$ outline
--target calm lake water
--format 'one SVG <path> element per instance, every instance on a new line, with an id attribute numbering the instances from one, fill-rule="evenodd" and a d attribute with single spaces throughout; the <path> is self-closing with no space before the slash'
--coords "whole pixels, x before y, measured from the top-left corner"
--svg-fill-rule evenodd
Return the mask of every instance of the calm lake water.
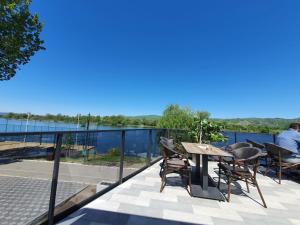
<path id="1" fill-rule="evenodd" d="M 54 131 L 77 130 L 77 124 L 59 122 L 43 121 L 34 121 L 30 120 L 28 121 L 28 125 L 26 126 L 27 121 L 25 120 L 20 120 L 8 119 L 0 118 L 0 132 L 25 132 L 26 130 L 35 132 L 42 131 Z M 90 128 L 91 129 L 113 129 L 113 127 L 105 126 L 97 126 L 91 123 Z M 78 130 L 84 130 L 85 128 L 79 126 Z"/>

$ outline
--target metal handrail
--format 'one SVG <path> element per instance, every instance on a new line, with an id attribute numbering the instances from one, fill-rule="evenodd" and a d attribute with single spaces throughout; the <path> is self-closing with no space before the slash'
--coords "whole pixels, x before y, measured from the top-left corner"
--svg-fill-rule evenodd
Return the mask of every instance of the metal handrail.
<path id="1" fill-rule="evenodd" d="M 122 129 L 111 129 L 105 130 L 107 129 L 97 130 L 87 130 L 69 131 L 42 131 L 24 132 L 0 132 L 0 136 L 12 136 L 31 135 L 49 135 L 53 134 L 54 135 L 59 133 L 63 134 L 67 134 L 86 133 L 94 133 L 107 132 L 126 131 L 138 131 L 161 130 L 178 130 L 176 129 L 157 128 L 126 128 Z"/>

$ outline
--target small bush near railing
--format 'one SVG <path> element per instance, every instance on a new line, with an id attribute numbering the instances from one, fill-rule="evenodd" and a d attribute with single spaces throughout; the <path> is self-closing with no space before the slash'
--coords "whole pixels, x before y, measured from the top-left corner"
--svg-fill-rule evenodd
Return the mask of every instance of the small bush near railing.
<path id="1" fill-rule="evenodd" d="M 108 156 L 112 157 L 116 157 L 121 155 L 121 153 L 120 149 L 116 148 L 111 148 L 113 149 L 110 149 L 107 153 Z"/>

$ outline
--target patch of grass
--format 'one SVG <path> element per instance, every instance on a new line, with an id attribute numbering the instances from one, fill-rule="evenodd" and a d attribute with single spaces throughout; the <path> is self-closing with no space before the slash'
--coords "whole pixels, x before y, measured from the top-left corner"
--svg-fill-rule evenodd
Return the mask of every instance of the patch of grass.
<path id="1" fill-rule="evenodd" d="M 100 165 L 115 166 L 119 166 L 120 162 L 120 156 L 110 155 L 111 154 L 96 155 L 91 154 L 86 161 L 83 156 L 69 157 L 61 157 L 61 162 L 78 163 L 84 164 L 87 165 Z M 127 166 L 131 166 L 145 164 L 146 162 L 146 158 L 139 157 L 135 156 L 125 156 L 124 159 L 124 165 Z"/>

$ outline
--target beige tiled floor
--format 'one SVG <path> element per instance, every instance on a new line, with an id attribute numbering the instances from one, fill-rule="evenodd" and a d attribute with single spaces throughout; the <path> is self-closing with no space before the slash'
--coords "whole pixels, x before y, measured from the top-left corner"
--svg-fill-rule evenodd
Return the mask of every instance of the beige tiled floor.
<path id="1" fill-rule="evenodd" d="M 163 193 L 159 193 L 160 183 L 160 179 L 158 175 L 159 169 L 159 164 L 156 164 L 86 206 L 80 210 L 71 215 L 59 224 L 63 225 L 70 224 L 126 224 L 130 225 L 137 224 L 141 225 L 148 224 L 154 225 L 159 224 L 170 224 L 174 225 L 181 224 L 227 224 L 248 224 L 262 225 L 266 224 L 270 225 L 283 224 L 291 225 L 300 224 L 300 185 L 296 182 L 288 180 L 284 180 L 282 185 L 277 184 L 272 178 L 258 175 L 258 180 L 268 206 L 267 210 L 260 205 L 261 201 L 255 187 L 250 187 L 250 194 L 244 192 L 239 188 L 245 189 L 245 184 L 242 182 L 234 185 L 231 203 L 210 200 L 197 198 L 191 198 L 187 192 L 180 184 L 180 179 L 175 175 L 170 179 L 172 184 L 178 184 L 178 186 L 166 186 Z M 217 175 L 214 171 L 216 164 L 210 161 L 209 166 L 210 175 L 217 179 Z M 223 184 L 221 189 L 226 189 L 226 185 Z"/>

